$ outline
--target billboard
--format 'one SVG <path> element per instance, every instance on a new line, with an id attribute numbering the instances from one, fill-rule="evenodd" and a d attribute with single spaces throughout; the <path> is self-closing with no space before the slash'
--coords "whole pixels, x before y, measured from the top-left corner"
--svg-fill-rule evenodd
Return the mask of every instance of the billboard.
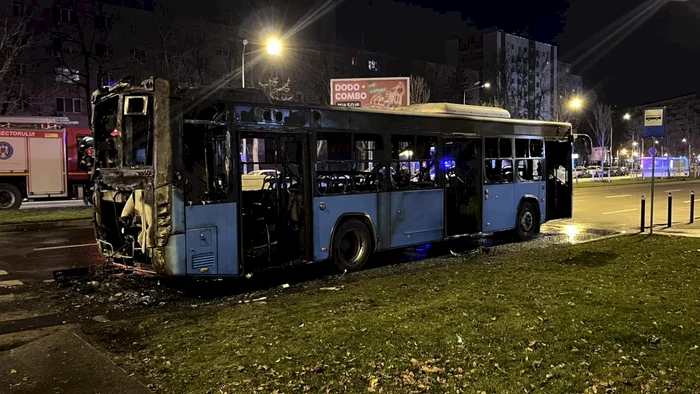
<path id="1" fill-rule="evenodd" d="M 369 78 L 347 79 L 331 79 L 331 105 L 376 109 L 389 109 L 397 107 L 410 105 L 410 77 L 395 77 L 391 78 Z"/>

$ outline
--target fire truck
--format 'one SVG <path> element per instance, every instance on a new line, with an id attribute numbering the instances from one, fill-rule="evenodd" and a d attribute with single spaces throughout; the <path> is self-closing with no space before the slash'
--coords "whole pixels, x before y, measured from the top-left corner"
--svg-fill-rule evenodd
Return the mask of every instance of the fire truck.
<path id="1" fill-rule="evenodd" d="M 91 164 L 92 146 L 91 130 L 73 127 L 78 123 L 61 117 L 0 117 L 0 210 L 18 209 L 24 200 L 56 198 L 82 198 L 90 179 L 89 169 Z"/>

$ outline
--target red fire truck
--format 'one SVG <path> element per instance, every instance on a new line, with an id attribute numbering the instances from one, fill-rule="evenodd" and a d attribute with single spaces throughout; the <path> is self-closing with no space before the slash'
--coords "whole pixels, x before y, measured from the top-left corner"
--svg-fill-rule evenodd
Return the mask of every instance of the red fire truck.
<path id="1" fill-rule="evenodd" d="M 0 209 L 18 209 L 24 199 L 65 198 L 69 197 L 82 198 L 85 188 L 89 181 L 88 162 L 92 151 L 90 129 L 70 128 L 77 123 L 66 118 L 42 117 L 0 117 Z"/>

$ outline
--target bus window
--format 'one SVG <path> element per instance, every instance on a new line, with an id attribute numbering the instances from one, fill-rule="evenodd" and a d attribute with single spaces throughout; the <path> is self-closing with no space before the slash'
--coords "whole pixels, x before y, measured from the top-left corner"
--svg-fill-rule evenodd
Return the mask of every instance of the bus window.
<path id="1" fill-rule="evenodd" d="M 513 169 L 512 165 L 513 161 L 510 159 L 487 159 L 485 162 L 485 184 L 498 184 L 513 183 Z"/>
<path id="2" fill-rule="evenodd" d="M 542 162 L 538 159 L 518 159 L 517 162 L 518 169 L 517 173 L 519 181 L 524 182 L 538 181 L 542 180 Z"/>
<path id="3" fill-rule="evenodd" d="M 522 182 L 529 182 L 542 180 L 543 162 L 540 160 L 543 156 L 543 149 L 542 140 L 537 139 L 515 138 L 515 148 L 518 180 Z"/>
<path id="4" fill-rule="evenodd" d="M 322 132 L 317 134 L 316 165 L 317 189 L 322 195 L 335 194 L 344 194 L 382 191 L 386 189 L 388 176 L 382 162 L 384 158 L 384 146 L 382 136 L 378 134 L 366 133 L 348 133 Z"/>
<path id="5" fill-rule="evenodd" d="M 515 141 L 516 158 L 526 158 L 530 157 L 530 150 L 529 141 L 531 140 L 526 139 L 516 138 Z"/>
<path id="6" fill-rule="evenodd" d="M 421 189 L 437 187 L 438 184 L 433 171 L 435 152 L 437 141 L 437 137 L 429 136 L 395 135 L 392 138 L 392 167 L 397 174 L 391 178 L 393 187 L 400 190 L 411 189 Z"/>

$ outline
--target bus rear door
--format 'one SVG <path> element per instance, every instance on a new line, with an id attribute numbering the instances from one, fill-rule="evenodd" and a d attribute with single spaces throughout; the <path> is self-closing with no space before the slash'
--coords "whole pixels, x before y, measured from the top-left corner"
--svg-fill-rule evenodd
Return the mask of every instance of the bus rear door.
<path id="1" fill-rule="evenodd" d="M 515 227 L 515 218 L 517 206 L 514 196 L 513 139 L 509 138 L 485 138 L 483 202 L 482 218 L 483 222 L 483 231 L 489 233 L 512 229 Z"/>

